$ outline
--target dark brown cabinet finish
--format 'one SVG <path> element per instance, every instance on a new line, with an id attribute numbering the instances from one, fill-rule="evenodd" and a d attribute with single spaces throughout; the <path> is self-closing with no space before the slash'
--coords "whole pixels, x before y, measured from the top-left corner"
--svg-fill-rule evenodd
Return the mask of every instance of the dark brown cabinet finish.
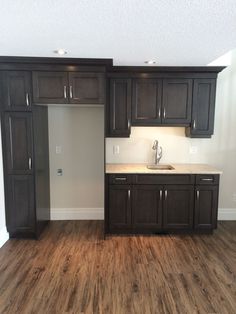
<path id="1" fill-rule="evenodd" d="M 190 127 L 186 131 L 186 135 L 190 137 L 209 137 L 213 134 L 214 128 L 214 123 L 215 101 L 216 83 L 216 79 L 195 79 L 193 87 L 193 93 L 192 116 L 192 122 Z"/>
<path id="2" fill-rule="evenodd" d="M 165 187 L 164 193 L 163 212 L 163 225 L 164 229 L 192 229 L 193 225 L 193 219 L 194 197 L 194 193 L 193 186 L 189 185 L 184 186 L 182 185 L 170 185 Z"/>
<path id="3" fill-rule="evenodd" d="M 131 186 L 129 185 L 110 185 L 109 188 L 109 225 L 111 230 L 116 230 L 130 228 L 131 226 Z"/>
<path id="4" fill-rule="evenodd" d="M 191 116 L 192 94 L 192 79 L 163 79 L 163 109 L 162 122 L 163 124 L 188 125 L 191 121 Z"/>
<path id="5" fill-rule="evenodd" d="M 88 72 L 82 73 L 84 72 L 69 72 L 69 93 L 70 103 L 81 104 L 104 104 L 105 86 L 105 81 L 103 73 Z"/>
<path id="6" fill-rule="evenodd" d="M 34 198 L 34 187 L 33 176 L 29 175 L 9 175 L 8 178 L 7 189 L 8 193 L 7 202 L 8 209 L 7 214 L 7 226 L 11 236 L 16 236 L 19 234 L 27 234 L 29 235 L 34 232 L 35 224 Z"/>
<path id="7" fill-rule="evenodd" d="M 52 72 L 42 71 L 33 72 L 33 99 L 35 103 L 54 104 L 62 104 L 67 103 L 69 98 L 68 81 L 68 77 L 67 72 Z"/>
<path id="8" fill-rule="evenodd" d="M 162 79 L 133 79 L 132 106 L 132 125 L 157 125 L 161 123 L 161 114 L 162 114 L 161 110 L 162 96 Z"/>
<path id="9" fill-rule="evenodd" d="M 131 121 L 131 79 L 110 79 L 109 85 L 110 113 L 110 117 L 108 125 L 109 125 L 109 136 L 120 137 L 129 137 L 130 133 Z"/>
<path id="10" fill-rule="evenodd" d="M 8 113 L 5 113 L 4 124 L 4 129 L 6 148 L 6 154 L 7 174 L 32 174 L 33 164 L 33 151 L 32 128 L 32 114 L 25 112 L 12 112 Z"/>
<path id="11" fill-rule="evenodd" d="M 195 214 L 194 225 L 195 229 L 211 229 L 216 228 L 217 220 L 218 195 L 218 186 L 210 185 L 198 185 L 195 189 Z"/>
<path id="12" fill-rule="evenodd" d="M 133 228 L 139 230 L 152 229 L 153 231 L 161 229 L 162 225 L 162 188 L 155 185 L 134 185 L 132 191 L 132 222 Z"/>
<path id="13" fill-rule="evenodd" d="M 32 95 L 31 88 L 31 72 L 25 71 L 6 71 L 2 73 L 2 100 L 4 109 L 10 111 L 27 111 L 31 110 Z"/>

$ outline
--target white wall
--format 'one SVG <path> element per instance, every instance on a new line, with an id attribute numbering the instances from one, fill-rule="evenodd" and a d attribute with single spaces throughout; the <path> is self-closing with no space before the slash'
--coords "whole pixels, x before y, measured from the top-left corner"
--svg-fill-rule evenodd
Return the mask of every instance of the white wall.
<path id="1" fill-rule="evenodd" d="M 0 129 L 0 247 L 3 245 L 8 238 L 8 233 L 7 235 L 5 224 L 6 226 L 5 219 L 5 209 L 4 194 L 3 175 L 2 155 L 2 151 L 1 134 L 1 127 Z"/>
<path id="2" fill-rule="evenodd" d="M 100 107 L 96 108 L 91 108 L 87 107 L 81 108 L 75 107 L 49 106 L 49 130 L 50 164 L 51 213 L 52 219 L 81 219 L 85 218 L 103 219 L 104 197 L 104 109 Z M 62 146 L 62 154 L 56 154 L 56 146 Z M 57 176 L 57 168 L 63 168 L 63 176 Z"/>
<path id="3" fill-rule="evenodd" d="M 236 218 L 236 87 L 236 52 L 231 53 L 231 65 L 219 74 L 217 87 L 216 102 L 215 125 L 215 133 L 211 139 L 190 139 L 184 136 L 184 128 L 147 127 L 132 127 L 131 137 L 127 139 L 106 139 L 107 148 L 106 153 L 107 162 L 112 163 L 149 163 L 153 161 L 153 157 L 151 147 L 154 139 L 158 139 L 163 149 L 163 157 L 161 162 L 186 163 L 208 163 L 222 170 L 223 174 L 221 178 L 219 206 L 221 208 L 220 213 L 220 218 Z M 113 145 L 120 145 L 120 155 L 113 155 Z M 189 151 L 191 145 L 197 146 L 198 152 L 192 156 Z"/>

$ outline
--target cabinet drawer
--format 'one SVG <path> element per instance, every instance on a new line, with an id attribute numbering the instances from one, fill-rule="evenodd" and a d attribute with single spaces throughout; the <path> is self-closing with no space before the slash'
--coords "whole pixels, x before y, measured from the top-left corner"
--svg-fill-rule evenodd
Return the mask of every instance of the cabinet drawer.
<path id="1" fill-rule="evenodd" d="M 153 175 L 137 175 L 136 178 L 135 183 L 138 184 L 194 184 L 194 176 L 192 175 L 165 175 L 167 174 L 159 175 L 160 174 L 156 175 L 155 174 Z"/>
<path id="2" fill-rule="evenodd" d="M 121 174 L 111 174 L 113 175 L 109 175 L 109 183 L 112 184 L 129 184 L 133 183 L 134 179 L 133 181 L 133 175 Z"/>
<path id="3" fill-rule="evenodd" d="M 205 174 L 207 175 L 196 175 L 196 184 L 201 184 L 210 185 L 210 184 L 214 185 L 218 185 L 219 183 L 219 175 L 215 174 L 214 175 L 208 174 L 210 175 Z"/>

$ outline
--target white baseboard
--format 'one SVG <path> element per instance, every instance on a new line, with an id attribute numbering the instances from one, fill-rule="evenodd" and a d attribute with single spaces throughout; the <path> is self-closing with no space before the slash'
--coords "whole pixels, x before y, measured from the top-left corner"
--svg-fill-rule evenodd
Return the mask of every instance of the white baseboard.
<path id="1" fill-rule="evenodd" d="M 102 208 L 51 208 L 51 220 L 103 220 L 104 218 L 104 209 Z"/>
<path id="2" fill-rule="evenodd" d="M 236 208 L 219 208 L 218 215 L 218 220 L 236 220 Z"/>
<path id="3" fill-rule="evenodd" d="M 2 247 L 9 238 L 9 235 L 6 229 L 6 227 L 3 227 L 0 231 L 0 247 Z"/>

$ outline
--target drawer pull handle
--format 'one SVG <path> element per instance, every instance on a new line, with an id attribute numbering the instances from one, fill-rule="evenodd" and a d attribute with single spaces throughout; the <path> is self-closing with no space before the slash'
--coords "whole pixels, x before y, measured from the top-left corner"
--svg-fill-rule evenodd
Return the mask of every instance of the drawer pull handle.
<path id="1" fill-rule="evenodd" d="M 26 105 L 29 106 L 30 106 L 29 98 L 29 94 L 27 92 L 26 95 Z"/>
<path id="2" fill-rule="evenodd" d="M 32 170 L 32 159 L 33 158 L 29 157 L 28 164 L 29 170 Z"/>
<path id="3" fill-rule="evenodd" d="M 159 107 L 158 113 L 158 117 L 160 120 L 161 116 L 161 109 Z"/>
<path id="4" fill-rule="evenodd" d="M 64 86 L 64 99 L 68 98 L 67 97 L 67 88 L 68 87 Z"/>
<path id="5" fill-rule="evenodd" d="M 120 181 L 126 181 L 128 179 L 124 177 L 117 177 L 119 178 L 115 178 L 115 180 Z"/>
<path id="6" fill-rule="evenodd" d="M 128 190 L 128 201 L 130 201 L 130 198 L 131 192 L 132 191 Z"/>
<path id="7" fill-rule="evenodd" d="M 73 89 L 71 85 L 69 89 L 70 96 L 71 100 L 73 97 Z"/>
<path id="8" fill-rule="evenodd" d="M 213 181 L 213 178 L 202 178 L 201 181 Z"/>

